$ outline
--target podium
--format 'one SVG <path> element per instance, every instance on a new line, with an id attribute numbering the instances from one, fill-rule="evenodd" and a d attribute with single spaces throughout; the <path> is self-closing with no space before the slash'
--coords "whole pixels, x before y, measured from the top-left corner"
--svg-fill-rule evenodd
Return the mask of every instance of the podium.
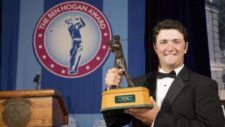
<path id="1" fill-rule="evenodd" d="M 62 98 L 58 92 L 52 89 L 47 89 L 43 90 L 28 90 L 6 91 L 0 91 L 0 127 L 60 127 L 64 125 L 68 124 L 68 113 L 64 104 L 64 102 Z"/>

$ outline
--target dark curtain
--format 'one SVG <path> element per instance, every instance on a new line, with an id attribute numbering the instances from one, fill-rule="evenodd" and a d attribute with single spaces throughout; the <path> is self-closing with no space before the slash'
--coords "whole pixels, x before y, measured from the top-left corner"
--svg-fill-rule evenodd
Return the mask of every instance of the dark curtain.
<path id="1" fill-rule="evenodd" d="M 152 39 L 152 34 L 154 26 L 160 21 L 166 19 L 174 19 L 178 20 L 187 28 L 189 35 L 189 45 L 188 52 L 185 57 L 185 65 L 189 68 L 199 73 L 207 76 L 211 76 L 210 71 L 208 47 L 207 32 L 206 22 L 205 7 L 205 1 L 203 0 L 147 0 L 146 3 L 146 24 L 145 41 L 146 63 L 147 67 L 146 68 L 146 72 L 154 71 L 157 69 L 158 61 L 155 53 L 153 48 Z"/>
<path id="2" fill-rule="evenodd" d="M 2 5 L 2 1 L 0 1 L 0 8 L 1 6 L 0 11 L 0 25 L 1 23 L 0 28 L 0 65 L 2 64 L 2 60 L 1 55 L 2 57 L 1 53 L 2 54 L 1 52 L 2 46 L 1 47 L 2 43 L 2 7 L 3 9 Z M 0 71 L 0 73 L 1 71 L 2 70 L 0 66 Z M 0 84 L 1 82 L 1 78 L 0 79 Z M 0 78 L 1 77 L 1 73 L 0 74 Z"/>
<path id="3" fill-rule="evenodd" d="M 17 63 L 14 62 L 17 61 L 17 55 L 18 51 L 17 47 L 18 43 L 19 19 L 19 9 L 20 1 L 18 0 L 3 0 L 5 1 L 1 1 L 1 40 L 0 53 L 1 51 L 0 57 L 1 61 L 0 62 L 1 66 L 0 75 L 1 75 L 0 80 L 1 84 L 0 85 L 0 90 L 15 90 L 16 86 L 16 77 Z M 7 42 L 8 43 L 3 43 L 3 42 Z M 4 29 L 4 33 L 3 31 Z"/>

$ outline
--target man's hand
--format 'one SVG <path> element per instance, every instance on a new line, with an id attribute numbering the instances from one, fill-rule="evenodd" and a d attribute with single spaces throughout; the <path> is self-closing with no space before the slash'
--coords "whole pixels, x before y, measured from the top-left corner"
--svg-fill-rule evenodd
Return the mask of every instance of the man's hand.
<path id="1" fill-rule="evenodd" d="M 151 125 L 155 119 L 159 111 L 159 108 L 154 99 L 151 96 L 151 99 L 150 99 L 153 105 L 153 108 L 152 109 L 138 108 L 134 108 L 125 110 L 125 113 L 127 113 L 138 119 L 150 127 L 151 127 Z"/>
<path id="2" fill-rule="evenodd" d="M 117 86 L 118 87 L 121 81 L 122 75 L 122 71 L 123 73 L 122 69 L 114 68 L 110 69 L 109 69 L 107 73 L 105 78 L 105 82 L 107 86 L 107 88 L 111 88 L 111 86 Z"/>

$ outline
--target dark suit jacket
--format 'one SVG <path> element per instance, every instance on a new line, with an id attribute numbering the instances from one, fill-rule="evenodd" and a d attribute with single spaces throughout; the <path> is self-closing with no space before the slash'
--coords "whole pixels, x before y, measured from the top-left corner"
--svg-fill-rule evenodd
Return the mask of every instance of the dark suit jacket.
<path id="1" fill-rule="evenodd" d="M 154 122 L 154 127 L 225 127 L 225 121 L 220 102 L 218 94 L 218 88 L 217 83 L 213 80 L 209 78 L 195 73 L 191 71 L 184 67 L 175 79 L 168 91 L 163 102 L 160 110 Z M 132 123 L 132 127 L 148 127 L 142 123 L 142 122 L 127 114 L 124 114 L 122 110 L 116 110 L 112 111 L 108 111 L 103 113 L 107 126 L 108 127 L 120 127 L 129 123 L 130 122 Z M 135 85 L 139 86 L 143 86 L 147 87 L 150 91 L 150 95 L 155 99 L 156 91 L 156 73 L 151 73 L 144 76 L 134 79 Z"/>

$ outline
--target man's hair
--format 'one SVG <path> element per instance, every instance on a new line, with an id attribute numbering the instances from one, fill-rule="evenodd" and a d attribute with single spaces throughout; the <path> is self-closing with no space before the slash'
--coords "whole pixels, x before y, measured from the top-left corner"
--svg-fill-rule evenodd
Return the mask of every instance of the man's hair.
<path id="1" fill-rule="evenodd" d="M 156 39 L 160 31 L 161 30 L 170 29 L 174 29 L 178 30 L 182 35 L 183 33 L 184 41 L 187 42 L 188 42 L 188 34 L 186 29 L 179 21 L 170 19 L 166 19 L 166 20 L 159 22 L 155 27 L 153 33 L 153 41 L 154 45 L 156 43 Z"/>

